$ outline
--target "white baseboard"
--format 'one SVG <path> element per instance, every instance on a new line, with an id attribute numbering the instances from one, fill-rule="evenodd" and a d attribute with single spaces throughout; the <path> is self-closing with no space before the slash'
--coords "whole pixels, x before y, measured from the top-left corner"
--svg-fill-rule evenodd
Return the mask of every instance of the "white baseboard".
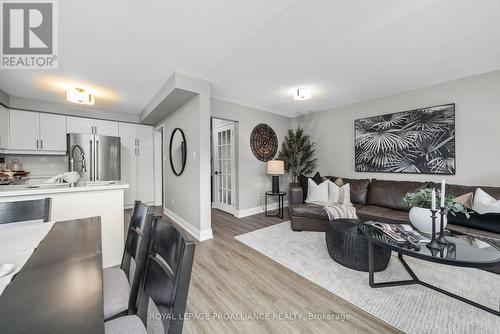
<path id="1" fill-rule="evenodd" d="M 265 206 L 259 206 L 255 207 L 241 210 L 235 210 L 235 217 L 239 218 L 243 218 L 249 216 L 257 214 L 262 213 L 265 211 Z M 268 205 L 268 210 L 274 210 L 278 209 L 278 203 L 273 203 Z M 288 201 L 284 201 L 284 208 L 288 207 Z"/>
<path id="2" fill-rule="evenodd" d="M 186 231 L 199 241 L 203 241 L 208 240 L 213 238 L 212 228 L 206 229 L 201 231 L 197 228 L 172 211 L 164 207 L 164 214 L 171 219 L 180 226 Z"/>

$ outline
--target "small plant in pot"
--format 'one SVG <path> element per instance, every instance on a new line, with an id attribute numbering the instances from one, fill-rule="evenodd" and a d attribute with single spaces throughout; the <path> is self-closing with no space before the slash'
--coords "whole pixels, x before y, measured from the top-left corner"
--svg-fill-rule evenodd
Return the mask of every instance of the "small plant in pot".
<path id="1" fill-rule="evenodd" d="M 410 207 L 409 218 L 413 226 L 422 232 L 428 234 L 432 233 L 431 203 L 432 199 L 432 188 L 425 188 L 415 192 L 410 192 L 405 195 L 404 200 L 405 204 Z M 447 223 L 447 215 L 450 214 L 456 215 L 457 214 L 464 214 L 468 219 L 470 216 L 468 210 L 461 204 L 455 201 L 453 196 L 447 195 L 445 198 L 445 206 L 444 227 Z M 441 197 L 439 190 L 436 197 L 436 208 L 439 208 Z M 437 226 L 438 228 L 440 216 L 438 212 L 437 217 L 438 217 Z"/>

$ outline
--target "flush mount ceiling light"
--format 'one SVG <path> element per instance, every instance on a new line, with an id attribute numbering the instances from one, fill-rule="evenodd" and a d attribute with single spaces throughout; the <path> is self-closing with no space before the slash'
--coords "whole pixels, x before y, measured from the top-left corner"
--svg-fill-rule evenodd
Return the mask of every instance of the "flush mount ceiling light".
<path id="1" fill-rule="evenodd" d="M 66 100 L 69 102 L 80 104 L 93 105 L 95 100 L 93 95 L 86 91 L 85 89 L 81 88 L 75 88 L 66 91 Z"/>
<path id="2" fill-rule="evenodd" d="M 308 100 L 312 98 L 312 89 L 308 87 L 300 87 L 302 88 L 297 88 L 294 93 L 294 100 L 301 101 L 303 101 Z"/>

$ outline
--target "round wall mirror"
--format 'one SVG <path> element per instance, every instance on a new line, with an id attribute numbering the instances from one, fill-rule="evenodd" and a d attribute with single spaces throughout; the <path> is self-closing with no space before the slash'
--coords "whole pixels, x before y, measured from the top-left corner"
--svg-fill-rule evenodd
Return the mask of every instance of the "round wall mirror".
<path id="1" fill-rule="evenodd" d="M 185 136 L 183 131 L 179 128 L 175 128 L 172 133 L 170 140 L 170 147 L 169 152 L 171 169 L 175 175 L 180 176 L 183 172 L 185 167 L 186 161 L 186 157 L 187 153 Z"/>

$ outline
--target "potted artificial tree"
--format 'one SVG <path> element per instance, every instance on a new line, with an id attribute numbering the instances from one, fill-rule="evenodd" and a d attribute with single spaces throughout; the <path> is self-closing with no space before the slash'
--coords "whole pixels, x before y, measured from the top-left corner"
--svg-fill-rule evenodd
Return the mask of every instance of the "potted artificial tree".
<path id="1" fill-rule="evenodd" d="M 315 152 L 314 145 L 310 140 L 310 136 L 304 134 L 304 130 L 299 126 L 295 131 L 293 129 L 289 129 L 284 141 L 283 141 L 281 149 L 278 154 L 278 160 L 283 160 L 285 168 L 293 183 L 297 183 L 300 174 L 310 174 L 316 169 L 317 159 L 313 157 Z"/>

